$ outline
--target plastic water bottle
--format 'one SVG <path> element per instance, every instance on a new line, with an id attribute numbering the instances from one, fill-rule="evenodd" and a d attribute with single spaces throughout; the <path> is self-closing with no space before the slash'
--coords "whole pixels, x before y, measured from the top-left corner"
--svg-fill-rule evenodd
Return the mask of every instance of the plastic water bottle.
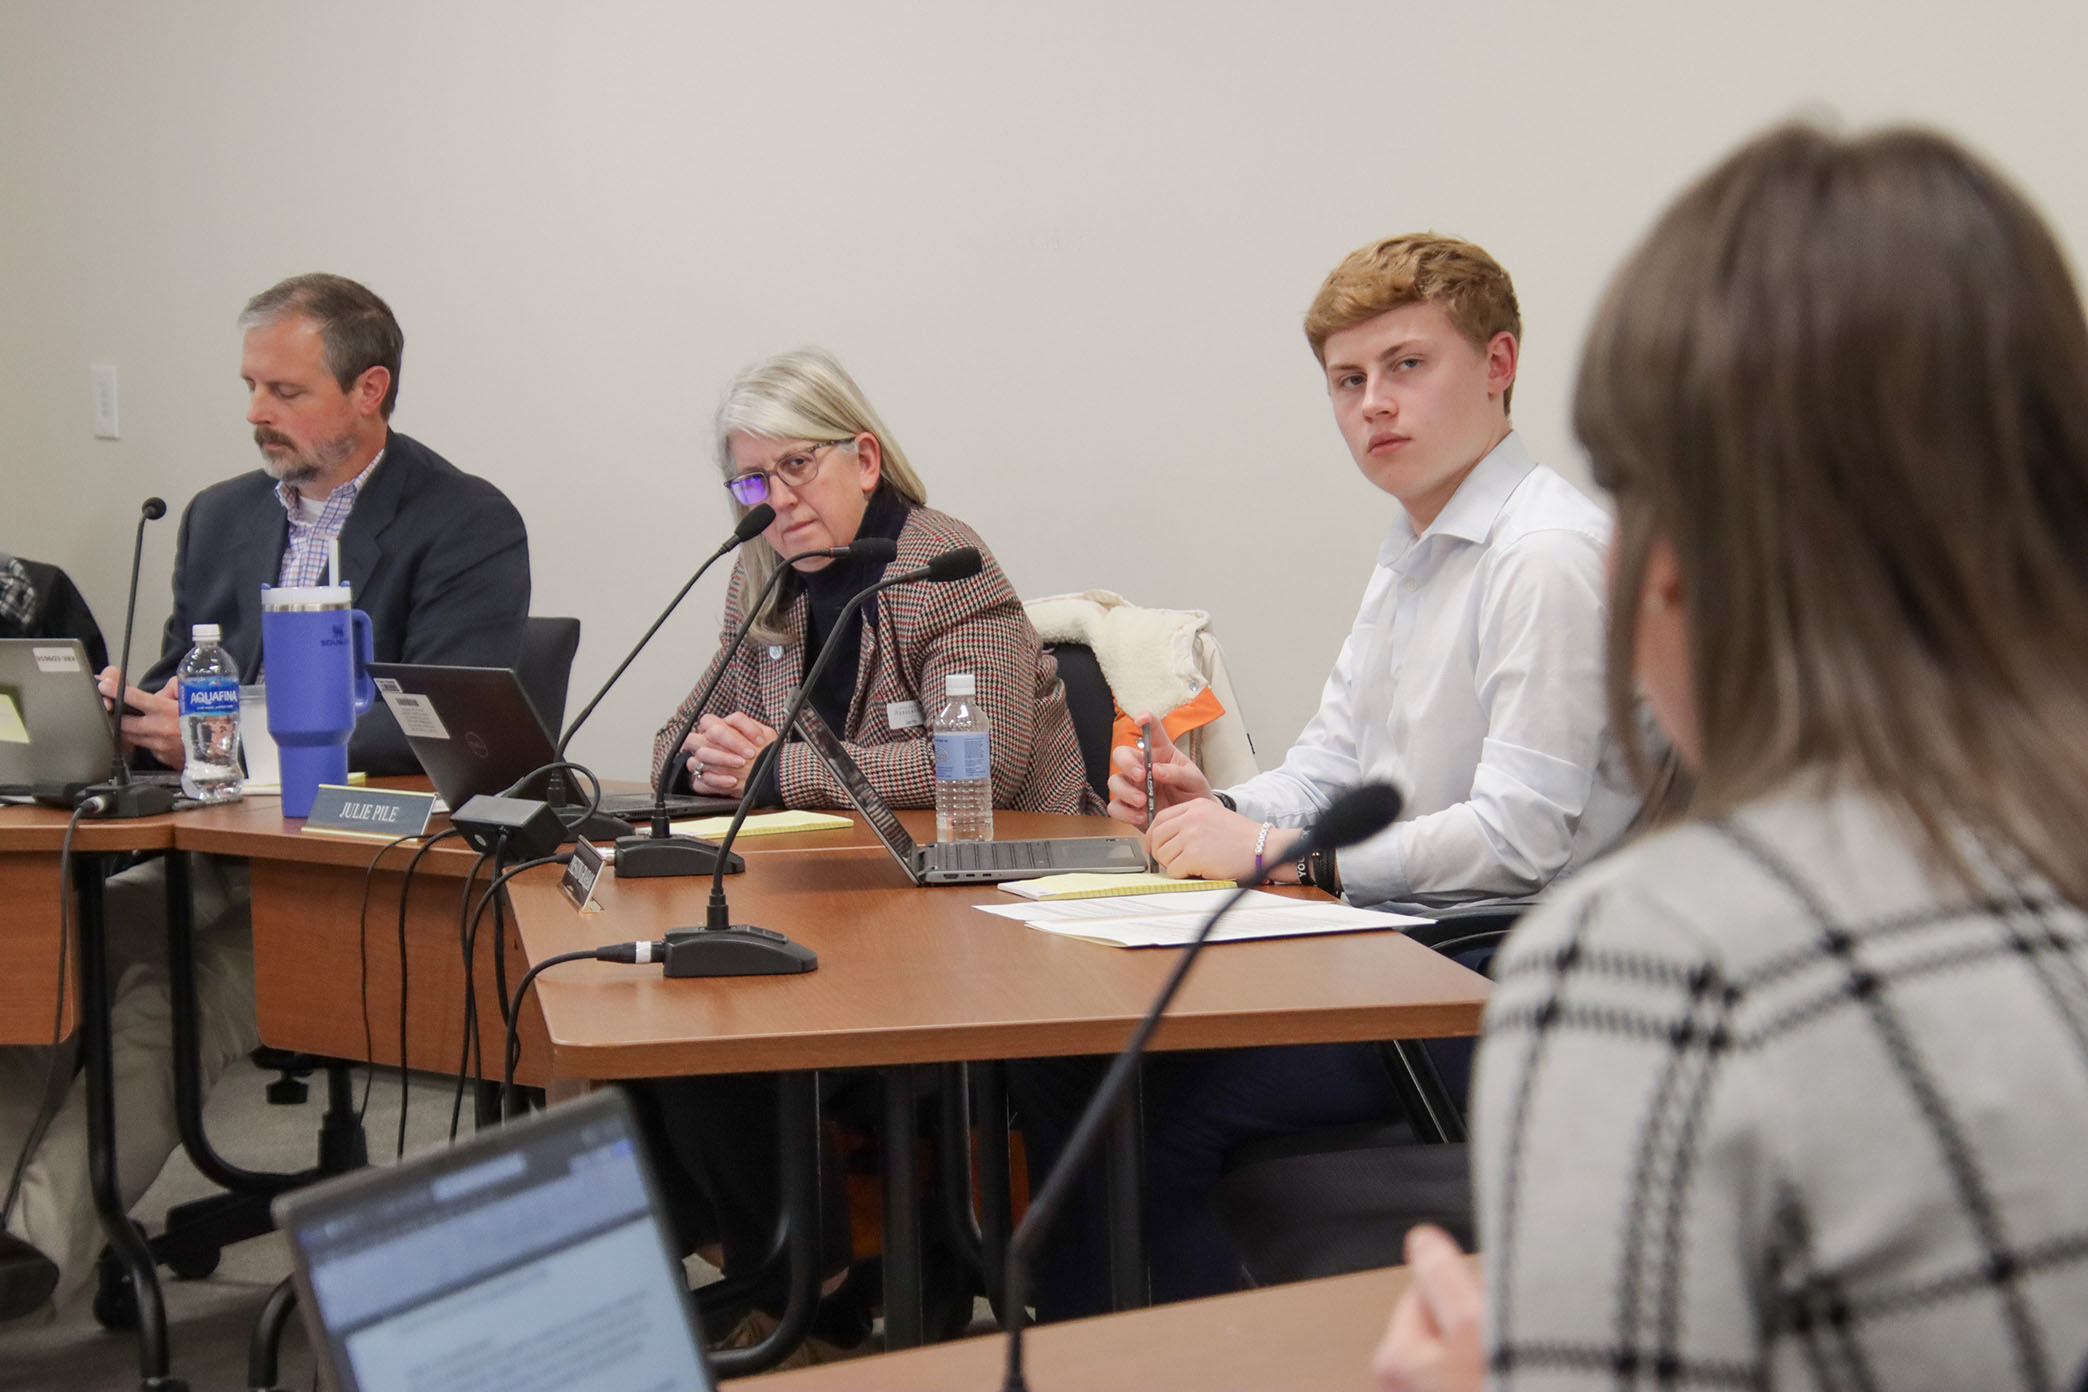
<path id="1" fill-rule="evenodd" d="M 971 674 L 951 674 L 946 677 L 946 703 L 933 719 L 931 728 L 934 742 L 937 840 L 942 841 L 990 841 L 993 837 L 993 797 L 990 750 L 990 723 L 975 703 L 975 680 Z"/>
<path id="2" fill-rule="evenodd" d="M 182 778 L 183 793 L 206 804 L 238 800 L 243 793 L 243 774 L 240 759 L 240 675 L 236 663 L 221 645 L 220 627 L 215 624 L 195 624 L 192 629 L 193 647 L 177 669 L 181 731 L 185 757 Z"/>

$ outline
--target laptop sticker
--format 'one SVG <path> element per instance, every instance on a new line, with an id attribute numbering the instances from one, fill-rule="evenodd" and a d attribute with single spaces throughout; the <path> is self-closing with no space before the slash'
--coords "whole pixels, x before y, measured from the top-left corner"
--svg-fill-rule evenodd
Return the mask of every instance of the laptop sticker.
<path id="1" fill-rule="evenodd" d="M 403 733 L 410 738 L 447 740 L 451 737 L 427 697 L 397 691 L 382 691 L 383 699 L 394 715 Z"/>
<path id="2" fill-rule="evenodd" d="M 39 647 L 32 648 L 35 662 L 41 672 L 51 674 L 77 672 L 81 670 L 77 652 L 71 647 Z"/>
<path id="3" fill-rule="evenodd" d="M 14 694 L 10 691 L 0 690 L 0 742 L 28 745 L 31 741 Z"/>

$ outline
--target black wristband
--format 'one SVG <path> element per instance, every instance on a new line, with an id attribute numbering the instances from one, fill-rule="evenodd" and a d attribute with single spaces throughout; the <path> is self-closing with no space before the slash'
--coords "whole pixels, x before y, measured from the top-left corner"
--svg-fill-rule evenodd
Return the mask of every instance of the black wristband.
<path id="1" fill-rule="evenodd" d="M 1237 812 L 1238 808 L 1235 799 L 1225 792 L 1221 791 L 1213 791 L 1213 797 L 1229 811 Z"/>

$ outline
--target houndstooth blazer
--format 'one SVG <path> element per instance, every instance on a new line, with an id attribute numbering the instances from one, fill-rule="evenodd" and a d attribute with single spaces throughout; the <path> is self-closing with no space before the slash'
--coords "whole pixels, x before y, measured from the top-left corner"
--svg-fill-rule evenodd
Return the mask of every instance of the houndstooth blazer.
<path id="1" fill-rule="evenodd" d="M 1625 849 L 1571 881 L 1511 936 L 1497 963 L 1472 1117 L 1494 1387 L 1511 1389 L 2038 1388 L 2075 1386 L 2088 1344 L 2088 923 L 2046 887 L 1988 872 L 1976 894 L 1935 875 L 1933 860 L 1876 798 L 1812 787 L 1761 799 L 1718 821 L 1683 826 Z"/>
<path id="2" fill-rule="evenodd" d="M 887 573 L 914 568 L 953 547 L 977 546 L 985 563 L 980 573 L 963 581 L 896 586 L 866 604 L 857 684 L 842 737 L 874 787 L 896 808 L 934 806 L 933 753 L 926 723 L 944 703 L 944 676 L 969 672 L 976 678 L 978 703 L 991 722 L 994 805 L 1015 810 L 1078 813 L 1101 810 L 1088 784 L 1059 675 L 1010 584 L 977 534 L 962 522 L 927 507 L 913 507 L 897 540 L 898 552 Z M 773 727 L 780 724 L 807 665 L 804 647 L 808 601 L 800 588 L 782 606 L 779 625 L 792 636 L 780 645 L 751 639 L 740 647 L 710 703 L 710 713 L 744 712 Z M 846 807 L 843 788 L 810 749 L 793 740 L 779 758 L 780 787 L 787 807 Z M 720 651 L 672 719 L 655 734 L 654 779 L 669 755 L 668 739 L 725 656 L 722 643 L 743 621 L 747 578 L 742 565 L 732 579 L 723 616 Z"/>

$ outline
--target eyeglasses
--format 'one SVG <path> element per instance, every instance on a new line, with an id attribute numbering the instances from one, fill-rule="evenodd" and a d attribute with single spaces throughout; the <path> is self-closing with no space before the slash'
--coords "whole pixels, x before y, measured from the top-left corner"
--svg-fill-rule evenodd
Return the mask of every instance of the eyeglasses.
<path id="1" fill-rule="evenodd" d="M 853 441 L 824 441 L 791 453 L 777 462 L 773 469 L 743 473 L 726 480 L 725 485 L 739 504 L 749 508 L 768 500 L 772 488 L 771 479 L 778 478 L 793 490 L 801 488 L 809 483 L 820 467 L 822 452 L 838 445 L 849 444 Z"/>

